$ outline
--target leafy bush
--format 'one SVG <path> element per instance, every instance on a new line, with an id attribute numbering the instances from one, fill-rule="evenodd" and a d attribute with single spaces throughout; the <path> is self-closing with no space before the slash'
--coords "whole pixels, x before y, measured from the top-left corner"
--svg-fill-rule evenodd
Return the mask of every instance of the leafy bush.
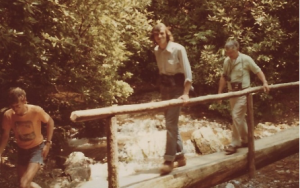
<path id="1" fill-rule="evenodd" d="M 124 80 L 131 76 L 130 70 L 119 75 L 119 69 L 132 61 L 129 57 L 137 57 L 144 52 L 144 47 L 149 45 L 148 33 L 151 28 L 147 17 L 148 13 L 144 10 L 150 1 L 117 1 L 77 0 L 43 1 L 38 0 L 30 1 L 19 0 L 1 2 L 0 7 L 1 20 L 0 25 L 1 34 L 0 39 L 2 44 L 0 48 L 0 91 L 7 91 L 9 87 L 18 86 L 24 88 L 27 92 L 29 102 L 42 106 L 60 121 L 67 121 L 72 110 L 100 107 L 122 102 L 132 94 L 133 90 Z M 1 92 L 0 97 L 0 106 L 6 106 L 6 92 Z"/>
<path id="2" fill-rule="evenodd" d="M 279 0 L 271 1 L 250 1 L 246 0 L 238 1 L 231 0 L 221 1 L 216 0 L 208 1 L 201 0 L 181 1 L 163 1 L 153 0 L 150 9 L 153 13 L 152 19 L 160 21 L 171 27 L 175 40 L 186 47 L 189 59 L 192 66 L 193 76 L 193 83 L 199 96 L 218 92 L 218 83 L 224 59 L 224 52 L 223 47 L 226 40 L 230 37 L 236 38 L 240 43 L 240 51 L 252 57 L 261 68 L 265 74 L 269 84 L 290 82 L 299 80 L 299 43 L 297 42 L 299 37 L 299 18 L 298 14 L 299 6 L 299 1 L 283 1 Z M 259 94 L 259 100 L 254 101 L 257 108 L 255 112 L 256 116 L 260 117 L 268 111 L 264 110 L 270 103 L 274 104 L 272 97 L 277 97 L 278 93 L 271 92 L 269 97 Z M 279 105 L 269 108 L 272 114 L 282 113 Z M 261 81 L 252 74 L 252 86 L 261 85 Z M 210 109 L 218 109 L 224 114 L 230 114 L 223 112 L 227 107 L 212 105 Z"/>

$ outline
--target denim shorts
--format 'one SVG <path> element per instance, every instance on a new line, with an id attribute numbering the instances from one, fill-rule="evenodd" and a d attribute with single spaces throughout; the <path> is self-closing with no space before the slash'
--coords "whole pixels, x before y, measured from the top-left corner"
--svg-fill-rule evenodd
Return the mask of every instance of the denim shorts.
<path id="1" fill-rule="evenodd" d="M 26 149 L 18 148 L 18 159 L 17 164 L 20 165 L 25 166 L 29 164 L 30 163 L 39 163 L 40 165 L 44 165 L 44 162 L 42 154 L 43 147 L 45 146 L 45 143 L 43 142 L 37 146 L 33 147 L 34 148 Z"/>

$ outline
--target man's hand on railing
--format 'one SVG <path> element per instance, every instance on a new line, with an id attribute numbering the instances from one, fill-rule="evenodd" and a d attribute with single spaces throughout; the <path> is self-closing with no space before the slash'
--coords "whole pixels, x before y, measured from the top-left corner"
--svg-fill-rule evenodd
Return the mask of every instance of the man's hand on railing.
<path id="1" fill-rule="evenodd" d="M 269 93 L 270 89 L 268 84 L 269 83 L 265 82 L 263 84 L 264 91 L 265 93 Z"/>
<path id="2" fill-rule="evenodd" d="M 187 104 L 189 100 L 189 95 L 187 94 L 183 94 L 183 95 L 178 98 L 178 99 L 182 99 L 184 102 L 184 104 Z"/>

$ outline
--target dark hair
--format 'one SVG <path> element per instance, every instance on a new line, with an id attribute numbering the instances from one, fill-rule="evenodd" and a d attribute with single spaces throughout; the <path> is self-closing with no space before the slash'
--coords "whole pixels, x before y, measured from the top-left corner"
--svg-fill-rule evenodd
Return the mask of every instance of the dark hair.
<path id="1" fill-rule="evenodd" d="M 158 23 L 158 24 L 154 26 L 151 32 L 151 34 L 150 38 L 153 42 L 155 45 L 156 43 L 154 36 L 157 33 L 159 33 L 161 28 L 165 28 L 165 30 L 167 38 L 167 42 L 172 41 L 174 41 L 173 35 L 172 34 L 168 27 L 167 27 L 162 23 Z"/>
<path id="2" fill-rule="evenodd" d="M 14 87 L 16 88 L 11 88 L 9 91 L 8 97 L 8 101 L 9 105 L 11 105 L 15 103 L 18 103 L 19 101 L 26 102 L 26 92 L 22 89 L 18 87 Z"/>

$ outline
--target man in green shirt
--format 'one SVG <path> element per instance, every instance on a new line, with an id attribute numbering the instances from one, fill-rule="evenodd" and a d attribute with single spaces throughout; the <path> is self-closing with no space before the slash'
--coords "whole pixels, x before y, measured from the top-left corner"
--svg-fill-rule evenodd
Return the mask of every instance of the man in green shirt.
<path id="1" fill-rule="evenodd" d="M 244 89 L 250 87 L 250 71 L 257 75 L 260 80 L 262 81 L 265 92 L 269 92 L 269 87 L 264 74 L 251 57 L 239 52 L 239 43 L 235 40 L 230 40 L 226 42 L 225 47 L 226 54 L 228 57 L 224 60 L 223 69 L 223 73 L 220 78 L 219 87 L 218 93 L 222 93 L 227 81 L 228 91 L 236 91 Z M 236 152 L 237 148 L 242 147 L 246 147 L 248 144 L 248 130 L 246 121 L 245 116 L 247 108 L 247 104 L 246 95 L 238 97 L 230 98 L 230 102 L 232 118 L 233 122 L 232 131 L 232 139 L 231 143 L 225 150 L 228 154 L 232 154 Z"/>

